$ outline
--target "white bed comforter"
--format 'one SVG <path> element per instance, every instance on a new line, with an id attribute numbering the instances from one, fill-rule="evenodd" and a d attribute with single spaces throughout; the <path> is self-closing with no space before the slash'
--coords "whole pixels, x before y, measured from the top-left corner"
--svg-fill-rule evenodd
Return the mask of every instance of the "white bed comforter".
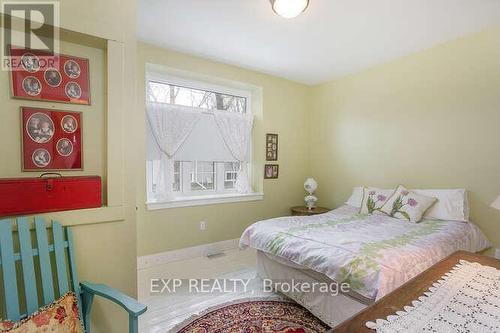
<path id="1" fill-rule="evenodd" d="M 477 252 L 488 248 L 490 244 L 478 227 L 471 223 L 434 220 L 424 220 L 419 223 L 413 223 L 379 214 L 369 215 L 358 214 L 358 209 L 350 206 L 344 206 L 325 214 L 307 217 L 283 217 L 257 222 L 246 229 L 240 240 L 240 248 L 251 247 L 283 258 L 302 266 L 324 274 L 339 283 L 346 282 L 350 284 L 352 290 L 371 299 L 379 299 L 439 261 L 458 250 Z"/>

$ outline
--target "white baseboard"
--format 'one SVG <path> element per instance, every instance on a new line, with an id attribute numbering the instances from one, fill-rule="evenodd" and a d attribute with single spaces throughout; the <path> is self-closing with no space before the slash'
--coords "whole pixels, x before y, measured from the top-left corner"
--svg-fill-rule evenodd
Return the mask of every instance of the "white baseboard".
<path id="1" fill-rule="evenodd" d="M 199 257 L 203 257 L 208 255 L 236 249 L 239 247 L 239 238 L 214 243 L 206 244 L 198 246 L 176 250 L 159 253 L 143 256 L 137 258 L 137 269 L 140 270 L 177 261 L 191 259 Z"/>

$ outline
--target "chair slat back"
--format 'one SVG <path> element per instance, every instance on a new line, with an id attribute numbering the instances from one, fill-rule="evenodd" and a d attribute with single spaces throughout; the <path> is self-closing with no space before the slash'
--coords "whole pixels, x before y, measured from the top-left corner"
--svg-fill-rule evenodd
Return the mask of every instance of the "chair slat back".
<path id="1" fill-rule="evenodd" d="M 68 245 L 68 261 L 70 273 L 70 281 L 72 289 L 77 296 L 80 318 L 83 318 L 82 296 L 80 292 L 80 286 L 77 273 L 76 262 L 74 255 L 74 245 L 73 236 L 71 228 L 66 228 L 66 237 Z"/>
<path id="2" fill-rule="evenodd" d="M 68 258 L 70 273 L 70 277 L 72 285 L 72 289 L 79 297 L 80 295 L 80 286 L 78 278 L 76 265 L 76 261 L 74 257 L 74 248 L 73 244 L 74 244 L 72 231 L 71 228 L 66 228 L 66 232 L 68 245 Z"/>
<path id="3" fill-rule="evenodd" d="M 34 265 L 32 243 L 29 222 L 27 218 L 20 218 L 17 220 L 18 234 L 19 238 L 22 267 L 26 304 L 28 313 L 33 313 L 39 308 L 38 295 Z"/>
<path id="4" fill-rule="evenodd" d="M 0 255 L 2 262 L 2 269 L 4 284 L 3 282 L 4 288 L 6 308 L 7 317 L 15 321 L 19 320 L 20 316 L 17 281 L 15 263 L 13 243 L 12 232 L 12 226 L 9 221 L 8 223 L 0 223 Z"/>
<path id="5" fill-rule="evenodd" d="M 3 296 L 0 289 L 0 311 L 4 306 L 6 319 L 17 321 L 36 311 L 39 307 L 50 303 L 70 290 L 74 291 L 78 298 L 79 305 L 81 305 L 79 282 L 76 273 L 76 265 L 73 250 L 73 240 L 70 228 L 63 228 L 60 223 L 53 221 L 51 234 L 53 242 L 49 243 L 49 236 L 44 219 L 39 217 L 34 218 L 36 246 L 33 246 L 32 238 L 31 221 L 24 217 L 19 217 L 17 221 L 17 235 L 19 242 L 19 252 L 15 252 L 17 241 L 15 237 L 12 220 L 0 220 L 0 267 L 2 274 Z M 18 277 L 23 281 L 25 300 L 25 311 L 21 309 L 19 297 L 23 294 L 18 292 L 19 281 Z M 51 256 L 55 263 L 54 268 L 51 262 Z M 17 261 L 21 261 L 20 265 L 15 266 Z M 56 287 L 54 283 L 54 277 L 56 281 Z M 38 267 L 34 266 L 38 263 Z"/>
<path id="6" fill-rule="evenodd" d="M 55 259 L 57 272 L 57 277 L 59 292 L 60 295 L 65 294 L 69 290 L 68 283 L 68 278 L 67 274 L 65 254 L 63 240 L 63 232 L 61 224 L 53 222 L 52 226 L 54 246 Z"/>
<path id="7" fill-rule="evenodd" d="M 43 298 L 44 304 L 48 304 L 54 301 L 54 291 L 52 273 L 52 268 L 50 258 L 46 227 L 45 226 L 45 222 L 42 218 L 36 217 L 35 219 L 35 223 L 37 242 L 38 254 L 40 266 L 41 278 L 43 294 Z"/>

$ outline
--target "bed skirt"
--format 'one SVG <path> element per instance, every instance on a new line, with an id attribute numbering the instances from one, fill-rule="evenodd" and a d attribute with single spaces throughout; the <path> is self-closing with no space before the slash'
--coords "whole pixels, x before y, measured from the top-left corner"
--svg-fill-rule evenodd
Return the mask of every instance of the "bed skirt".
<path id="1" fill-rule="evenodd" d="M 285 295 L 303 306 L 318 318 L 331 327 L 335 327 L 341 323 L 367 307 L 373 301 L 354 297 L 340 293 L 337 295 L 333 295 L 323 292 L 306 292 L 283 290 L 278 283 L 273 285 L 277 291 Z M 334 281 L 321 274 L 295 266 L 295 267 L 268 257 L 265 253 L 257 250 L 257 270 L 259 277 L 277 282 L 290 281 L 298 281 L 310 284 L 315 283 L 334 283 Z"/>

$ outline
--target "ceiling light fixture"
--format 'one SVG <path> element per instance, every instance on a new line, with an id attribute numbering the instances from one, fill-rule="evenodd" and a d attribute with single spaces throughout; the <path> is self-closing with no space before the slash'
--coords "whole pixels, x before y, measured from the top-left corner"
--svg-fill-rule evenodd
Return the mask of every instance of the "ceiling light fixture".
<path id="1" fill-rule="evenodd" d="M 285 18 L 292 18 L 296 17 L 306 10 L 309 4 L 309 0 L 270 0 L 273 9 L 275 13 Z"/>

